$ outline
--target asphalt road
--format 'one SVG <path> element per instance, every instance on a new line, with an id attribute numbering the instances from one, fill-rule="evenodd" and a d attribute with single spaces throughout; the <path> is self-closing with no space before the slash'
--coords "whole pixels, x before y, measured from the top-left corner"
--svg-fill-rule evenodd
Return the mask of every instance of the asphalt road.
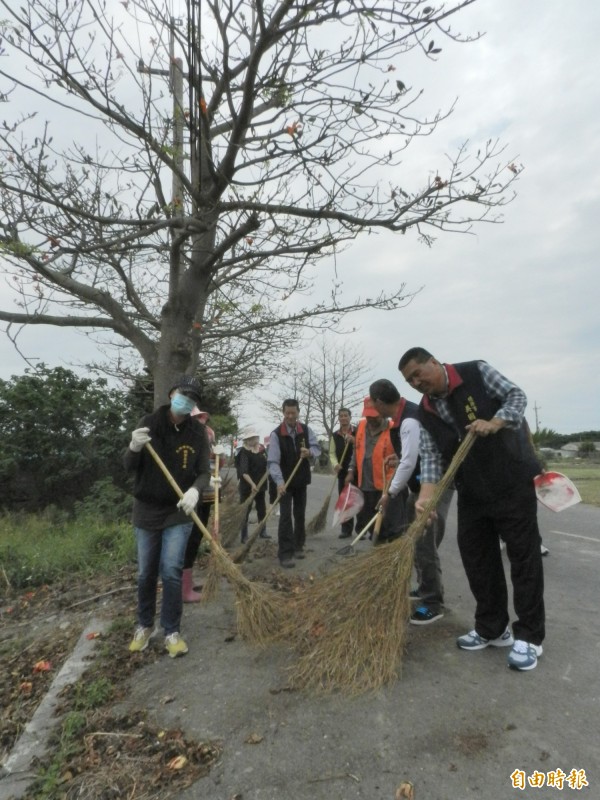
<path id="1" fill-rule="evenodd" d="M 190 647 L 189 656 L 174 660 L 165 657 L 137 673 L 127 704 L 146 707 L 162 726 L 181 726 L 191 737 L 222 739 L 225 752 L 210 774 L 180 795 L 181 800 L 393 800 L 397 786 L 406 779 L 415 785 L 415 800 L 557 800 L 577 794 L 600 799 L 600 627 L 597 600 L 600 564 L 600 509 L 579 505 L 556 515 L 540 506 L 540 526 L 551 555 L 545 558 L 547 637 L 537 669 L 523 674 L 506 668 L 506 650 L 490 648 L 469 654 L 457 649 L 454 638 L 473 627 L 473 604 L 456 548 L 455 508 L 450 511 L 446 537 L 441 548 L 447 608 L 442 620 L 425 627 L 411 628 L 400 680 L 378 692 L 353 698 L 286 691 L 285 669 L 293 656 L 284 648 L 255 649 L 230 635 L 235 626 L 232 593 L 225 584 L 216 603 L 184 607 L 184 633 Z M 330 564 L 340 543 L 331 529 L 309 539 L 309 556 L 297 570 L 317 575 L 323 564 Z M 308 518 L 318 510 L 332 479 L 314 476 Z M 278 569 L 273 544 L 243 570 Z M 562 789 L 548 786 L 548 781 L 560 779 L 560 770 L 566 776 Z M 268 527 L 274 534 L 277 518 Z"/>

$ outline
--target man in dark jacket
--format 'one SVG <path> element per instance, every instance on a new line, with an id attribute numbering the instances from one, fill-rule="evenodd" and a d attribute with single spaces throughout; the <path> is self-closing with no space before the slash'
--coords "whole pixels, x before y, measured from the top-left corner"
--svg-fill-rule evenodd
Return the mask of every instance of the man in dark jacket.
<path id="1" fill-rule="evenodd" d="M 209 485 L 210 479 L 208 439 L 204 428 L 189 416 L 195 405 L 200 399 L 200 385 L 192 376 L 183 375 L 174 384 L 169 393 L 170 402 L 142 419 L 132 434 L 131 442 L 124 456 L 125 469 L 133 474 L 133 522 L 137 543 L 138 567 L 138 625 L 129 648 L 131 652 L 140 652 L 146 649 L 154 630 L 159 573 L 163 587 L 160 621 L 165 633 L 165 647 L 171 657 L 185 654 L 189 649 L 180 634 L 182 611 L 182 572 L 187 542 L 192 526 L 189 516 L 195 508 L 202 490 Z M 150 442 L 185 495 L 180 500 L 145 447 Z"/>
<path id="2" fill-rule="evenodd" d="M 530 670 L 536 667 L 545 633 L 542 556 L 540 552 L 537 507 L 533 478 L 541 469 L 529 440 L 524 415 L 527 399 L 522 390 L 483 360 L 443 365 L 422 347 L 409 349 L 400 359 L 399 368 L 408 383 L 424 395 L 420 405 L 421 436 L 420 451 L 422 484 L 416 510 L 421 513 L 468 430 L 474 432 L 478 438 L 457 473 L 455 481 L 458 499 L 458 545 L 471 590 L 476 600 L 475 629 L 457 639 L 458 646 L 465 650 L 478 650 L 491 646 L 512 648 L 508 657 L 508 667 L 519 670 Z M 505 541 L 510 562 L 514 605 L 517 618 L 513 625 L 514 639 L 509 627 L 508 593 L 499 545 L 500 538 Z"/>
<path id="3" fill-rule="evenodd" d="M 280 426 L 271 433 L 268 450 L 268 465 L 269 473 L 276 487 L 280 502 L 281 512 L 278 529 L 278 556 L 281 566 L 285 568 L 295 568 L 294 558 L 304 558 L 305 530 L 305 518 L 307 495 L 307 487 L 311 481 L 310 457 L 317 458 L 320 454 L 320 447 L 311 429 L 299 422 L 299 405 L 297 399 L 288 399 L 283 402 L 283 420 Z M 285 485 L 299 463 L 299 467 L 286 489 Z"/>
<path id="4" fill-rule="evenodd" d="M 399 462 L 387 492 L 383 497 L 380 504 L 385 514 L 402 514 L 405 529 L 414 518 L 414 506 L 420 487 L 419 443 L 421 430 L 418 406 L 402 397 L 392 382 L 386 379 L 380 379 L 371 384 L 369 391 L 375 407 L 383 415 L 392 419 L 391 437 Z M 450 488 L 444 495 L 436 510 L 436 517 L 417 540 L 415 547 L 415 567 L 418 585 L 410 597 L 417 603 L 409 621 L 415 625 L 426 625 L 441 619 L 443 614 L 444 595 L 441 566 L 438 549 L 444 537 L 446 517 L 453 493 Z M 393 500 L 402 496 L 406 499 L 403 505 L 393 504 Z"/>

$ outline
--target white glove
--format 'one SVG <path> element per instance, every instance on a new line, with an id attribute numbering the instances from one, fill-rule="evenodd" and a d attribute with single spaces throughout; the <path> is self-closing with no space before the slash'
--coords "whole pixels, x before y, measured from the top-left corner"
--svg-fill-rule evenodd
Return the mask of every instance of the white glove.
<path id="1" fill-rule="evenodd" d="M 192 487 L 186 491 L 176 506 L 181 509 L 189 516 L 194 511 L 199 499 L 199 491 L 194 487 Z"/>
<path id="2" fill-rule="evenodd" d="M 132 432 L 131 441 L 129 447 L 132 452 L 141 452 L 145 444 L 151 441 L 151 437 L 149 435 L 149 428 L 146 427 L 136 429 Z"/>
<path id="3" fill-rule="evenodd" d="M 211 476 L 210 479 L 210 486 L 213 490 L 216 488 L 220 488 L 221 481 L 220 477 Z"/>

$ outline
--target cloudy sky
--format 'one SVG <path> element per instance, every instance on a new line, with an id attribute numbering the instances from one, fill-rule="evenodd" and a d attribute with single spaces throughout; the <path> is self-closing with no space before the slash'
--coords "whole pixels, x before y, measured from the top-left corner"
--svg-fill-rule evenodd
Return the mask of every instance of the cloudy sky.
<path id="1" fill-rule="evenodd" d="M 596 156 L 600 139 L 600 61 L 597 34 L 600 29 L 600 4 L 586 0 L 570 6 L 559 0 L 481 0 L 455 18 L 452 26 L 466 32 L 486 31 L 481 41 L 462 46 L 445 43 L 437 64 L 415 59 L 400 78 L 409 86 L 425 88 L 422 109 L 431 112 L 457 101 L 455 113 L 430 137 L 420 142 L 414 157 L 442 175 L 446 156 L 468 139 L 476 151 L 479 143 L 498 136 L 506 146 L 506 157 L 525 166 L 516 185 L 518 196 L 505 210 L 503 225 L 479 225 L 472 235 L 441 234 L 430 250 L 413 237 L 384 235 L 359 242 L 343 255 L 339 266 L 350 295 L 371 292 L 377 280 L 384 289 L 405 282 L 409 291 L 421 290 L 408 306 L 393 312 L 363 311 L 347 322 L 359 330 L 346 340 L 371 357 L 374 377 L 392 378 L 409 399 L 419 399 L 397 372 L 398 357 L 410 346 L 423 345 L 444 362 L 484 358 L 523 388 L 529 397 L 528 419 L 533 429 L 538 424 L 565 433 L 600 428 L 600 324 L 599 320 L 600 178 Z M 53 366 L 86 359 L 86 338 L 74 333 L 36 329 L 20 340 L 23 351 Z M 240 405 L 240 424 L 257 423 L 267 434 L 272 422 L 253 395 Z M 0 378 L 22 373 L 25 366 L 6 338 L 1 340 Z"/>
<path id="2" fill-rule="evenodd" d="M 349 339 L 373 359 L 374 376 L 393 379 L 408 399 L 418 400 L 420 396 L 404 383 L 397 366 L 400 354 L 413 345 L 423 345 L 444 362 L 483 358 L 527 391 L 529 402 L 527 417 L 532 428 L 537 424 L 564 433 L 600 429 L 600 222 L 600 177 L 596 158 L 600 133 L 600 60 L 596 33 L 600 30 L 600 3 L 579 3 L 577 13 L 558 0 L 482 0 L 456 17 L 454 24 L 464 32 L 487 32 L 476 44 L 445 46 L 437 64 L 419 62 L 419 75 L 401 77 L 408 84 L 423 83 L 425 104 L 443 108 L 458 97 L 455 114 L 418 146 L 430 154 L 431 169 L 443 175 L 444 155 L 468 139 L 473 144 L 498 137 L 506 144 L 506 154 L 525 167 L 516 185 L 518 197 L 505 208 L 503 225 L 479 225 L 472 235 L 441 234 L 430 250 L 410 237 L 387 236 L 365 239 L 344 255 L 345 283 L 371 292 L 377 277 L 384 288 L 405 280 L 408 290 L 421 290 L 408 307 L 392 312 L 363 311 L 351 319 L 360 330 Z"/>

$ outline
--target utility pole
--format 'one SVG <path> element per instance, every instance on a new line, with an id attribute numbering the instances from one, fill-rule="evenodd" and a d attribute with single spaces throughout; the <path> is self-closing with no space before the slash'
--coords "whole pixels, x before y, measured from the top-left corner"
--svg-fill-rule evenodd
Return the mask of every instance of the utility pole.
<path id="1" fill-rule="evenodd" d="M 541 407 L 537 406 L 537 401 L 534 401 L 534 405 L 535 421 L 535 425 L 536 433 L 539 433 L 539 422 L 538 413 L 541 409 Z"/>

